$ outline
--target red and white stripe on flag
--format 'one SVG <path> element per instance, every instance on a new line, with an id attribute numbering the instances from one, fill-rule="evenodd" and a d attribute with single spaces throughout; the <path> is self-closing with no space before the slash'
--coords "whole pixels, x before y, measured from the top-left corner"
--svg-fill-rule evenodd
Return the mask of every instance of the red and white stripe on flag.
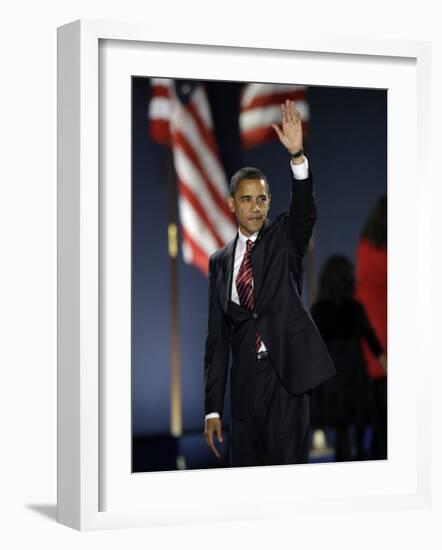
<path id="1" fill-rule="evenodd" d="M 244 148 L 248 149 L 271 139 L 277 139 L 277 134 L 270 124 L 275 123 L 280 126 L 281 118 L 281 105 L 288 99 L 295 101 L 296 107 L 300 113 L 304 135 L 308 132 L 309 110 L 306 98 L 306 87 L 298 85 L 255 83 L 249 83 L 244 86 L 241 92 L 240 107 L 240 125 L 241 141 Z"/>
<path id="2" fill-rule="evenodd" d="M 194 86 L 187 102 L 182 103 L 175 91 L 175 82 L 170 79 L 151 79 L 152 93 L 149 109 L 150 135 L 155 141 L 172 147 L 174 163 L 178 181 L 178 202 L 181 231 L 183 260 L 187 263 L 194 265 L 207 275 L 209 258 L 212 253 L 229 242 L 235 236 L 237 229 L 235 221 L 227 207 L 225 199 L 228 191 L 228 184 L 221 161 L 214 133 L 210 108 L 204 85 L 200 83 Z"/>

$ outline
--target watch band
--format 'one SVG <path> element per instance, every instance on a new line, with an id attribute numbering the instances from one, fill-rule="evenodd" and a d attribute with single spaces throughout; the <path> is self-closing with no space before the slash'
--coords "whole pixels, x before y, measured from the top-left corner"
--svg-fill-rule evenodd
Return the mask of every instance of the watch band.
<path id="1" fill-rule="evenodd" d="M 291 158 L 298 158 L 303 155 L 304 151 L 303 152 L 303 148 L 300 148 L 297 152 L 293 153 L 289 153 Z"/>

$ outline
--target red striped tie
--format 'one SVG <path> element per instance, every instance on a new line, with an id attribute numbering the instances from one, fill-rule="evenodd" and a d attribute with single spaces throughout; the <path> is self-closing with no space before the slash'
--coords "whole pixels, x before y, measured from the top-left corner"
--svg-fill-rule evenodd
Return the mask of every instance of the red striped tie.
<path id="1" fill-rule="evenodd" d="M 254 308 L 253 277 L 252 266 L 250 254 L 254 243 L 249 238 L 246 242 L 246 249 L 236 280 L 236 285 L 239 299 L 242 306 L 252 312 Z M 258 351 L 261 345 L 261 339 L 257 331 L 256 336 L 256 351 Z"/>

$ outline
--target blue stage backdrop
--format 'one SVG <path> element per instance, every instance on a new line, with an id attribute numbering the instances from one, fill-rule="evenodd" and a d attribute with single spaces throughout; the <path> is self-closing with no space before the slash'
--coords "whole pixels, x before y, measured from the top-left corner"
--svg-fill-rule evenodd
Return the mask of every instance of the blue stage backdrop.
<path id="1" fill-rule="evenodd" d="M 132 382 L 133 435 L 168 434 L 170 427 L 170 298 L 169 261 L 167 243 L 167 205 L 164 173 L 166 149 L 149 139 L 147 114 L 150 97 L 150 80 L 146 78 L 133 78 L 133 169 Z M 310 87 L 307 92 L 310 111 L 310 127 L 305 149 L 314 176 L 318 209 L 318 220 L 315 233 L 315 263 L 318 272 L 329 255 L 339 253 L 354 259 L 356 245 L 361 226 L 377 198 L 387 191 L 387 91 L 326 87 Z M 203 359 L 207 317 L 207 280 L 197 268 L 185 264 L 180 255 L 178 269 L 181 384 L 184 431 L 203 430 Z M 238 128 L 239 83 L 208 82 L 207 86 L 216 132 L 227 177 L 242 165 L 252 165 L 261 169 L 269 179 L 272 195 L 270 218 L 275 217 L 288 206 L 290 181 L 287 155 L 278 141 L 270 142 L 248 151 L 241 150 Z M 225 425 L 229 422 L 227 401 Z"/>

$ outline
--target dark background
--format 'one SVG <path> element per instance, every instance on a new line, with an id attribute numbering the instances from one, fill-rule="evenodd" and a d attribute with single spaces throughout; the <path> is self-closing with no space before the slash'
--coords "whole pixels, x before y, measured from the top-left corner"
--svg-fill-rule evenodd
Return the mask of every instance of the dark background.
<path id="1" fill-rule="evenodd" d="M 133 78 L 133 231 L 132 380 L 133 436 L 147 436 L 169 433 L 170 339 L 169 260 L 167 246 L 167 205 L 164 175 L 165 165 L 165 148 L 151 141 L 148 134 L 148 112 L 150 85 L 148 78 Z M 314 177 L 318 210 L 318 220 L 315 232 L 315 258 L 317 273 L 329 255 L 337 253 L 344 254 L 354 261 L 355 248 L 362 224 L 377 198 L 386 192 L 387 166 L 387 91 L 380 90 L 322 87 L 309 87 L 307 97 L 310 110 L 310 125 L 304 148 Z M 203 359 L 207 317 L 207 279 L 197 268 L 185 264 L 180 255 L 178 264 L 180 352 L 183 422 L 184 431 L 202 438 L 203 421 Z M 288 157 L 282 145 L 276 139 L 246 152 L 241 149 L 238 126 L 238 113 L 240 84 L 231 82 L 206 82 L 218 141 L 227 177 L 243 165 L 252 165 L 261 169 L 268 177 L 272 195 L 271 220 L 288 207 L 290 185 Z M 227 405 L 223 428 L 229 422 Z"/>

